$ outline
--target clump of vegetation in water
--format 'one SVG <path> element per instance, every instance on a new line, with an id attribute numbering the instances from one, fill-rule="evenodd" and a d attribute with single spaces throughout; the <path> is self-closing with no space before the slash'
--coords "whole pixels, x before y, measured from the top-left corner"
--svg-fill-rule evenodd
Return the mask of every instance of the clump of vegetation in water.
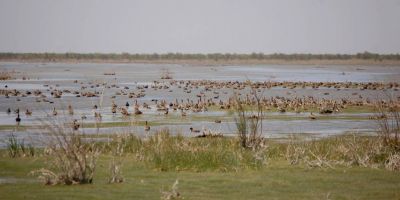
<path id="1" fill-rule="evenodd" d="M 163 71 L 160 78 L 163 79 L 172 79 L 173 78 L 171 72 L 167 69 L 163 69 Z"/>
<path id="2" fill-rule="evenodd" d="M 10 80 L 14 78 L 14 76 L 15 72 L 5 71 L 0 71 L 0 81 Z"/>

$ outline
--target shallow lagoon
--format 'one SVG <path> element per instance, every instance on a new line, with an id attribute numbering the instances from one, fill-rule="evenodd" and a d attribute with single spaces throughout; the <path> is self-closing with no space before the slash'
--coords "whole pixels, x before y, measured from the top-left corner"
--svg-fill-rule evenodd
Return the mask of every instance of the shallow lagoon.
<path id="1" fill-rule="evenodd" d="M 28 117 L 22 114 L 23 125 L 33 126 L 53 118 L 50 114 L 54 106 L 61 113 L 66 113 L 66 108 L 69 103 L 74 107 L 76 119 L 83 115 L 87 116 L 86 123 L 94 123 L 92 106 L 102 104 L 99 110 L 103 116 L 102 122 L 142 121 L 158 122 L 159 125 L 152 126 L 150 133 L 166 127 L 175 133 L 191 136 L 189 126 L 198 129 L 208 129 L 228 135 L 233 135 L 235 131 L 234 117 L 223 111 L 214 111 L 195 113 L 188 113 L 189 117 L 185 118 L 180 118 L 180 112 L 170 112 L 168 117 L 157 111 L 151 100 L 158 99 L 164 99 L 171 102 L 180 99 L 197 100 L 196 94 L 205 90 L 201 88 L 193 88 L 190 94 L 175 86 L 169 86 L 168 80 L 160 80 L 160 74 L 167 68 L 175 80 L 259 81 L 305 81 L 318 82 L 325 81 L 344 82 L 348 81 L 357 82 L 388 82 L 400 80 L 400 69 L 396 66 L 337 66 L 277 65 L 236 66 L 202 66 L 159 64 L 102 64 L 82 63 L 78 64 L 62 63 L 0 63 L 0 69 L 5 70 L 16 71 L 17 80 L 4 81 L 0 82 L 0 88 L 16 89 L 22 91 L 40 89 L 45 95 L 50 96 L 50 88 L 56 88 L 60 90 L 80 90 L 80 87 L 96 83 L 116 84 L 121 88 L 88 87 L 92 91 L 98 91 L 103 93 L 102 98 L 98 97 L 91 98 L 83 97 L 77 98 L 74 94 L 66 93 L 59 99 L 52 99 L 53 103 L 43 102 L 36 103 L 34 97 L 0 97 L 0 125 L 15 125 L 15 113 L 9 115 L 5 112 L 7 108 L 24 110 L 28 108 L 33 111 L 33 115 Z M 281 138 L 293 134 L 307 134 L 320 137 L 351 132 L 360 133 L 373 133 L 376 126 L 371 120 L 367 120 L 371 113 L 361 114 L 357 116 L 341 113 L 332 115 L 334 119 L 312 121 L 307 118 L 308 113 L 297 114 L 293 113 L 268 113 L 267 118 L 263 123 L 263 133 L 268 137 Z M 288 97 L 294 97 L 313 96 L 319 98 L 338 99 L 342 98 L 357 99 L 361 95 L 366 98 L 377 99 L 385 96 L 400 97 L 398 90 L 389 90 L 385 91 L 373 90 L 344 89 L 339 91 L 332 88 L 321 88 L 317 89 L 305 88 L 290 89 L 277 87 L 263 91 L 263 95 L 267 97 L 281 96 Z M 150 85 L 159 80 L 159 85 L 166 85 L 171 88 L 164 90 L 146 89 L 145 96 L 136 100 L 140 103 L 146 102 L 152 106 L 150 110 L 143 109 L 144 114 L 140 117 L 128 119 L 112 115 L 110 106 L 113 99 L 118 105 L 124 105 L 127 101 L 134 105 L 134 99 L 130 99 L 126 96 L 117 96 L 111 99 L 117 92 L 126 87 L 136 92 L 136 86 Z M 134 127 L 111 127 L 98 129 L 92 128 L 85 128 L 85 134 L 109 134 L 114 131 L 129 133 L 134 132 L 141 135 L 145 135 L 142 125 Z M 31 128 L 17 132 L 18 137 L 22 138 L 27 137 L 34 138 L 40 134 L 40 129 Z M 0 130 L 0 146 L 4 148 L 5 142 L 12 129 L 13 128 Z M 232 96 L 233 91 L 228 89 L 220 89 L 219 98 L 224 100 Z M 216 124 L 211 120 L 207 120 L 207 116 L 224 119 L 222 124 Z M 273 116 L 296 116 L 294 119 L 278 119 Z M 116 76 L 107 76 L 103 74 L 115 72 Z M 205 94 L 210 98 L 216 95 L 211 92 Z M 24 75 L 29 80 L 21 80 Z M 77 80 L 80 84 L 75 84 L 73 80 Z M 348 119 L 355 116 L 357 119 Z M 366 119 L 358 119 L 360 116 Z"/>

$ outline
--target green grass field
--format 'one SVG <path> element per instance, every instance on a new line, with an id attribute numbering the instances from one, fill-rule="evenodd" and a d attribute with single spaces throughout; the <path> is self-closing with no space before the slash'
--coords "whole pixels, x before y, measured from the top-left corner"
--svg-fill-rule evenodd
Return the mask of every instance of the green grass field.
<path id="1" fill-rule="evenodd" d="M 54 170 L 49 164 L 53 157 L 47 157 L 41 149 L 37 149 L 35 157 L 24 157 L 20 155 L 14 158 L 10 158 L 6 150 L 0 150 L 0 199 L 160 199 L 164 191 L 170 191 L 174 181 L 179 180 L 178 191 L 183 199 L 400 199 L 400 171 L 391 171 L 382 166 L 387 153 L 394 152 L 380 147 L 378 137 L 352 136 L 344 136 L 313 141 L 300 142 L 298 137 L 294 144 L 271 141 L 267 142 L 268 149 L 259 151 L 266 156 L 266 162 L 254 164 L 257 160 L 253 151 L 249 149 L 243 149 L 236 144 L 235 139 L 223 138 L 206 138 L 202 139 L 194 138 L 170 137 L 167 132 L 145 140 L 131 136 L 121 137 L 116 137 L 117 141 L 100 145 L 104 145 L 98 160 L 92 184 L 46 186 L 35 177 L 30 175 L 31 171 L 43 168 Z M 121 170 L 125 182 L 112 184 L 108 183 L 110 175 L 110 164 L 112 159 L 122 160 Z M 326 165 L 317 167 L 306 164 L 317 160 L 309 156 L 312 150 L 317 156 L 326 155 L 326 162 L 332 163 L 333 168 Z M 366 167 L 353 162 L 356 156 L 362 159 L 367 154 L 370 158 Z M 113 153 L 116 147 L 122 144 L 123 154 L 117 156 Z M 291 149 L 304 149 L 305 153 L 290 152 L 290 158 L 284 155 Z M 300 159 L 299 163 L 292 165 L 288 162 L 298 155 Z M 341 164 L 333 164 L 337 161 L 347 161 Z M 352 153 L 349 148 L 358 149 Z M 349 166 L 345 163 L 354 163 Z"/>
<path id="2" fill-rule="evenodd" d="M 127 156 L 123 163 L 123 173 L 125 181 L 119 184 L 107 184 L 108 161 L 111 157 L 101 156 L 93 184 L 65 186 L 67 185 L 47 186 L 35 181 L 35 178 L 27 175 L 32 170 L 44 167 L 45 162 L 44 158 L 21 158 L 11 159 L 7 157 L 0 158 L 0 181 L 5 182 L 12 177 L 13 183 L 0 183 L 0 199 L 160 199 L 162 191 L 168 191 L 177 178 L 179 181 L 178 190 L 184 199 L 400 199 L 400 173 L 377 169 L 356 167 L 352 168 L 318 169 L 310 169 L 299 166 L 291 166 L 284 162 L 275 162 L 262 169 L 256 170 L 242 170 L 238 172 L 217 172 L 213 171 L 200 173 L 187 171 L 181 172 L 172 171 L 162 172 L 158 170 L 150 169 Z"/>

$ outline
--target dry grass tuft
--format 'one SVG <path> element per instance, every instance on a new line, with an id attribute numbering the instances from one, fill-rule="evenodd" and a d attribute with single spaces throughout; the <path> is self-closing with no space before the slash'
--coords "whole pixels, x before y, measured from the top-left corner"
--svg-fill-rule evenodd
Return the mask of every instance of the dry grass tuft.
<path id="1" fill-rule="evenodd" d="M 164 191 L 160 192 L 162 193 L 161 199 L 164 200 L 168 200 L 183 199 L 183 198 L 180 194 L 178 190 L 178 186 L 179 182 L 180 181 L 176 180 L 169 191 Z"/>
<path id="2" fill-rule="evenodd" d="M 400 171 L 400 154 L 398 153 L 396 154 L 394 154 L 390 155 L 385 165 L 385 168 L 392 171 Z"/>
<path id="3" fill-rule="evenodd" d="M 261 102 L 261 97 L 257 95 L 257 91 L 254 89 L 252 93 L 254 98 L 250 101 L 256 105 L 256 111 L 249 111 L 245 108 L 249 100 L 241 100 L 237 95 L 235 98 L 235 105 L 236 119 L 235 117 L 237 132 L 238 130 L 238 136 L 240 144 L 243 148 L 249 148 L 255 150 L 263 146 L 265 142 L 263 137 L 262 128 L 262 122 L 264 117 L 263 106 Z"/>
<path id="4" fill-rule="evenodd" d="M 394 148 L 396 151 L 400 151 L 400 102 L 391 100 L 388 103 L 381 101 L 377 103 L 375 107 L 378 113 L 375 117 L 379 127 L 378 133 L 382 140 L 384 145 L 390 148 Z"/>
<path id="5" fill-rule="evenodd" d="M 398 170 L 399 161 L 398 159 L 399 155 L 397 151 L 384 145 L 382 140 L 380 140 L 375 137 L 366 137 L 354 135 L 347 135 L 311 141 L 295 141 L 293 140 L 288 143 L 286 147 L 285 159 L 292 165 L 304 164 L 305 165 L 312 168 L 318 167 L 319 168 L 335 168 L 335 166 L 350 167 L 355 166 L 373 168 L 385 168 L 394 170 Z"/>
<path id="6" fill-rule="evenodd" d="M 112 159 L 109 170 L 110 170 L 110 176 L 108 182 L 109 183 L 120 183 L 124 182 L 124 179 L 122 175 L 122 171 L 121 169 L 122 165 L 121 161 L 117 161 L 116 159 Z"/>
<path id="7" fill-rule="evenodd" d="M 45 127 L 48 132 L 46 133 L 47 139 L 46 156 L 48 156 L 51 162 L 50 169 L 42 169 L 31 173 L 35 174 L 39 174 L 39 177 L 44 177 L 45 184 L 64 184 L 68 185 L 75 184 L 81 184 L 92 183 L 94 174 L 96 167 L 96 162 L 100 152 L 93 141 L 86 142 L 81 135 L 75 131 L 70 126 L 66 127 L 64 125 L 48 124 Z"/>
<path id="8" fill-rule="evenodd" d="M 64 180 L 60 179 L 59 175 L 55 174 L 55 173 L 47 169 L 41 168 L 43 169 L 37 170 L 30 172 L 30 175 L 35 176 L 37 176 L 39 180 L 40 180 L 46 185 L 56 185 L 62 183 L 63 181 Z"/>
<path id="9" fill-rule="evenodd" d="M 120 183 L 124 182 L 124 178 L 122 174 L 122 157 L 124 152 L 123 147 L 121 140 L 120 140 L 112 151 L 113 157 L 110 163 L 109 172 L 109 176 L 108 183 Z"/>

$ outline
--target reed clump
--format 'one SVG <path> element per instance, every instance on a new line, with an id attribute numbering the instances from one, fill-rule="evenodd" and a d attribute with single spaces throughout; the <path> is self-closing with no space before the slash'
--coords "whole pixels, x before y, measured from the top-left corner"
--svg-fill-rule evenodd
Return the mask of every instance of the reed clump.
<path id="1" fill-rule="evenodd" d="M 18 139 L 15 134 L 11 133 L 11 134 L 8 139 L 7 144 L 7 148 L 8 154 L 10 158 L 23 157 L 34 157 L 36 153 L 36 151 L 32 144 L 25 144 L 24 140 L 18 140 Z"/>

